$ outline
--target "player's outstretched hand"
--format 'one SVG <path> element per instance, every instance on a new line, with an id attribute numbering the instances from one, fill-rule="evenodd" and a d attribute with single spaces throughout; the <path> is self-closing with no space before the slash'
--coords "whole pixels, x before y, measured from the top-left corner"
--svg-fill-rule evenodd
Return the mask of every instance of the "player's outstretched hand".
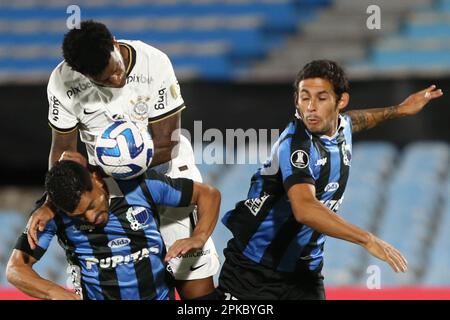
<path id="1" fill-rule="evenodd" d="M 412 94 L 401 103 L 398 107 L 398 112 L 402 115 L 407 116 L 416 114 L 421 111 L 428 102 L 432 100 L 440 97 L 443 95 L 443 91 L 441 89 L 437 89 L 435 85 L 433 85 L 423 90 Z"/>
<path id="2" fill-rule="evenodd" d="M 395 272 L 406 272 L 407 268 L 407 262 L 404 256 L 395 248 L 388 243 L 380 239 L 373 235 L 371 235 L 371 239 L 365 247 L 368 252 L 377 258 L 384 261 L 388 263 Z"/>
<path id="3" fill-rule="evenodd" d="M 205 241 L 200 237 L 193 236 L 193 237 L 178 240 L 174 242 L 174 243 L 169 249 L 167 253 L 165 258 L 165 262 L 167 262 L 174 258 L 178 257 L 185 254 L 191 250 L 194 249 L 199 249 L 203 247 L 205 243 Z"/>
<path id="4" fill-rule="evenodd" d="M 44 231 L 45 227 L 50 220 L 54 218 L 54 213 L 52 209 L 48 203 L 44 203 L 41 207 L 34 211 L 29 220 L 27 224 L 27 237 L 29 245 L 32 250 L 36 249 L 38 242 L 38 231 L 40 232 Z"/>

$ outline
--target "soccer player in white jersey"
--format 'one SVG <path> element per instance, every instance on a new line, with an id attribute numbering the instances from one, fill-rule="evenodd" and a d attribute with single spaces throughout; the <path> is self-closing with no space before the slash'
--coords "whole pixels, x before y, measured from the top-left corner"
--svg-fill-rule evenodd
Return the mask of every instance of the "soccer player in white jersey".
<path id="1" fill-rule="evenodd" d="M 72 29 L 64 36 L 63 47 L 64 60 L 52 72 L 47 86 L 49 105 L 48 121 L 52 131 L 52 141 L 49 159 L 49 169 L 58 160 L 64 151 L 76 151 L 78 132 L 87 149 L 89 165 L 95 165 L 93 152 L 96 137 L 100 131 L 115 120 L 122 119 L 133 121 L 143 130 L 149 130 L 153 139 L 155 151 L 152 168 L 173 178 L 184 177 L 201 182 L 201 176 L 195 165 L 192 147 L 187 139 L 179 134 L 180 122 L 180 112 L 185 106 L 172 65 L 167 55 L 155 48 L 140 41 L 116 40 L 104 24 L 92 21 L 83 21 L 79 29 Z M 220 265 L 213 241 L 208 237 L 202 249 L 171 260 L 168 267 L 177 281 L 177 288 L 182 299 L 208 299 L 215 298 L 214 293 L 213 275 L 218 271 Z M 190 237 L 195 221 L 195 207 L 173 209 L 161 208 L 161 232 L 168 249 L 176 240 Z M 51 202 L 46 201 L 33 214 L 29 224 L 28 237 L 32 249 L 37 242 L 37 229 L 42 230 L 45 223 L 53 217 Z"/>

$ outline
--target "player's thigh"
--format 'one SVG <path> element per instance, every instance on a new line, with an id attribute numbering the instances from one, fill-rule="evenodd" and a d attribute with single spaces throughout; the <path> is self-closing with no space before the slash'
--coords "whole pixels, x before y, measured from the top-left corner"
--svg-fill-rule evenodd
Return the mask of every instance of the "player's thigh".
<path id="1" fill-rule="evenodd" d="M 220 264 L 215 246 L 211 238 L 208 238 L 203 248 L 191 251 L 187 253 L 179 258 L 174 258 L 169 261 L 169 270 L 173 273 L 176 280 L 191 280 L 207 278 L 216 274 L 220 268 Z M 169 248 L 176 240 L 191 237 L 195 224 L 196 218 L 193 212 L 195 206 L 182 208 L 160 207 L 161 216 L 160 221 L 160 229 L 162 237 L 167 248 Z"/>

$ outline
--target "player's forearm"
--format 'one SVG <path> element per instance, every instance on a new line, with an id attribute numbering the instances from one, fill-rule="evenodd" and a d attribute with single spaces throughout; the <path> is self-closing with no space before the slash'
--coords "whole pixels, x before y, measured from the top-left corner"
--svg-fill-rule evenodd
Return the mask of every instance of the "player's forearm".
<path id="1" fill-rule="evenodd" d="M 399 110 L 399 106 L 393 106 L 391 107 L 356 110 L 347 111 L 349 112 L 345 113 L 351 118 L 352 124 L 352 131 L 353 133 L 372 128 L 384 121 L 391 119 L 397 118 L 402 116 Z"/>
<path id="2" fill-rule="evenodd" d="M 163 144 L 158 142 L 154 141 L 154 154 L 150 166 L 153 167 L 163 163 L 165 163 L 176 157 L 178 154 L 178 146 L 176 142 L 171 141 L 168 143 Z"/>
<path id="3" fill-rule="evenodd" d="M 62 293 L 66 294 L 67 290 L 54 283 L 39 276 L 31 267 L 27 266 L 8 266 L 7 271 L 7 278 L 10 283 L 23 292 L 28 295 L 35 298 L 41 299 L 52 300 L 57 297 L 58 293 Z"/>
<path id="4" fill-rule="evenodd" d="M 60 133 L 55 130 L 52 130 L 52 140 L 50 152 L 49 157 L 49 169 L 59 160 L 61 156 L 64 151 L 70 151 L 77 152 L 77 141 L 78 129 L 68 133 Z"/>
<path id="5" fill-rule="evenodd" d="M 178 112 L 160 121 L 149 123 L 148 129 L 152 137 L 155 151 L 152 161 L 151 166 L 155 166 L 169 161 L 174 158 L 178 155 L 180 137 L 181 117 L 180 112 Z"/>
<path id="6" fill-rule="evenodd" d="M 346 221 L 318 201 L 309 201 L 307 202 L 303 202 L 299 204 L 299 208 L 294 208 L 294 213 L 298 222 L 310 227 L 315 230 L 331 237 L 337 238 L 358 244 L 362 246 L 366 246 L 370 240 L 372 234 Z"/>
<path id="7" fill-rule="evenodd" d="M 211 235 L 214 229 L 217 222 L 220 208 L 220 204 L 221 198 L 220 192 L 216 189 L 210 186 L 202 185 L 202 190 L 199 194 L 196 200 L 197 208 L 198 222 L 195 228 L 194 228 L 192 236 L 200 237 L 204 243 Z"/>

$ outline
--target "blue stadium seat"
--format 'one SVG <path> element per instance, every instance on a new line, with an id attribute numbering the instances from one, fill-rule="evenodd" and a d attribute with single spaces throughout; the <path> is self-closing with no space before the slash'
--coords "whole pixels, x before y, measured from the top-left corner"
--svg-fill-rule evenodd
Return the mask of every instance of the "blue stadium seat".
<path id="1" fill-rule="evenodd" d="M 188 1 L 168 3 L 129 4 L 124 0 L 115 2 L 111 1 L 100 3 L 81 2 L 83 19 L 112 20 L 110 27 L 117 38 L 136 39 L 160 45 L 175 43 L 207 43 L 213 41 L 221 41 L 229 45 L 230 50 L 212 55 L 193 56 L 185 53 L 172 57 L 176 69 L 192 71 L 191 75 L 207 79 L 229 79 L 243 74 L 253 60 L 264 58 L 268 51 L 281 45 L 285 34 L 296 32 L 299 24 L 313 19 L 315 11 L 321 6 L 328 5 L 330 1 L 297 1 L 291 0 L 272 2 L 263 2 L 255 0 L 238 3 L 219 2 L 215 1 L 205 2 Z M 22 7 L 5 5 L 0 12 L 0 24 L 7 25 L 8 21 L 18 24 L 22 21 L 26 22 L 24 28 L 7 28 L 0 32 L 0 47 L 7 47 L 21 45 L 60 46 L 63 34 L 66 32 L 64 22 L 67 16 L 65 6 L 45 5 L 39 5 Z M 24 58 L 10 56 L 0 59 L 0 73 L 4 75 L 20 74 L 22 70 L 42 75 L 50 72 L 59 61 L 56 56 L 52 58 L 43 58 L 39 53 L 36 57 Z M 191 21 L 206 18 L 229 19 L 229 23 L 215 26 L 208 23 L 204 25 L 192 23 L 190 27 L 176 28 L 164 27 L 163 19 L 187 19 Z M 158 21 L 157 27 L 150 27 L 143 24 L 142 28 L 133 26 L 131 31 L 126 31 L 122 23 L 114 21 L 126 17 L 133 19 L 154 19 Z M 246 26 L 240 23 L 234 23 L 233 19 L 251 17 L 257 19 L 262 23 Z M 42 21 L 52 21 L 47 29 L 42 30 Z M 40 26 L 38 31 L 30 27 L 34 21 Z M 62 28 L 57 27 L 59 20 Z"/>

